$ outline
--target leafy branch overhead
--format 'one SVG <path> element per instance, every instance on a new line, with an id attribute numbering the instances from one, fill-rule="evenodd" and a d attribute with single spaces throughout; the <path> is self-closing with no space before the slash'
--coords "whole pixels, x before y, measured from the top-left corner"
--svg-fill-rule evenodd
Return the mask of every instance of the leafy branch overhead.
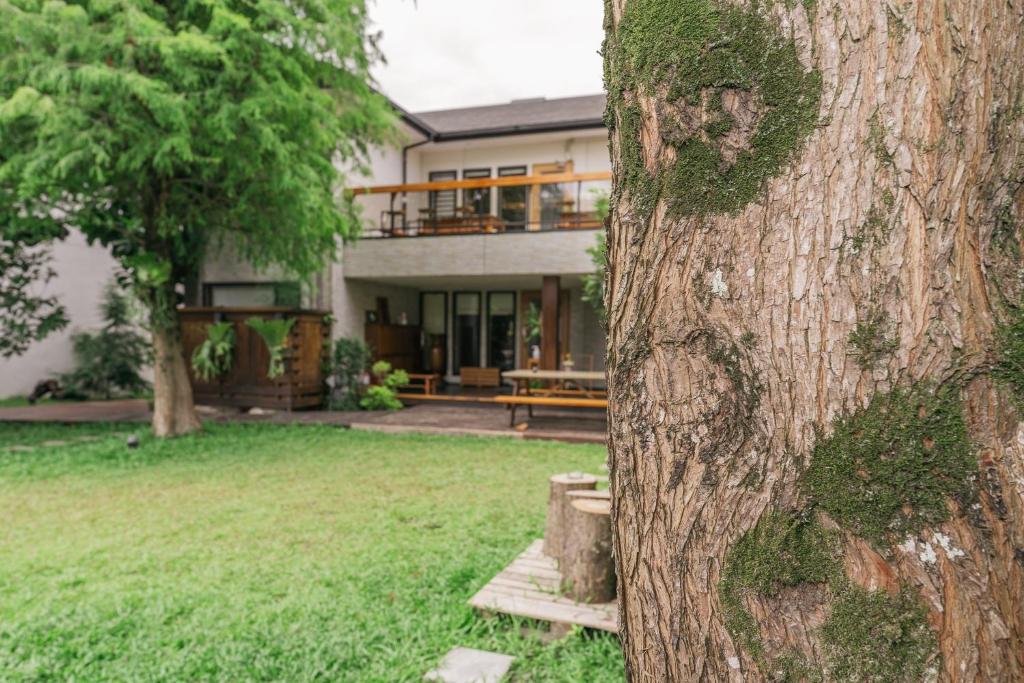
<path id="1" fill-rule="evenodd" d="M 7 358 L 24 353 L 32 342 L 41 340 L 51 333 L 64 328 L 68 322 L 63 307 L 55 297 L 41 295 L 38 290 L 54 277 L 55 273 L 49 264 L 50 254 L 44 249 L 28 247 L 0 239 L 0 358 Z"/>
<path id="2" fill-rule="evenodd" d="M 201 2 L 87 2 L 8 0 L 0 3 L 0 233 L 9 238 L 15 231 L 30 243 L 64 237 L 72 225 L 90 241 L 106 245 L 127 273 L 137 296 L 146 305 L 158 361 L 154 368 L 154 428 L 163 435 L 184 433 L 200 427 L 188 388 L 178 386 L 187 373 L 174 308 L 208 251 L 225 245 L 258 269 L 277 264 L 299 279 L 314 274 L 337 252 L 337 242 L 358 235 L 358 212 L 352 198 L 336 191 L 346 183 L 341 169 L 367 170 L 369 148 L 394 140 L 396 118 L 386 99 L 373 89 L 370 69 L 380 58 L 363 0 L 205 0 Z"/>

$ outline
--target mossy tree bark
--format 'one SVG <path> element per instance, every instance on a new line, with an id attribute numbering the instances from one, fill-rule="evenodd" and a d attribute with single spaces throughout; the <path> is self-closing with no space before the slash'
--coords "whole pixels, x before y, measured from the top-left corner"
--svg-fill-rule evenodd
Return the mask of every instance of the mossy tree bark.
<path id="1" fill-rule="evenodd" d="M 607 0 L 605 56 L 614 180 L 607 289 L 610 420 L 610 473 L 623 647 L 631 680 L 1024 680 L 1024 359 L 999 346 L 1024 306 L 1021 258 L 1024 203 L 1024 5 L 1021 1 L 911 0 L 907 2 L 744 0 Z"/>

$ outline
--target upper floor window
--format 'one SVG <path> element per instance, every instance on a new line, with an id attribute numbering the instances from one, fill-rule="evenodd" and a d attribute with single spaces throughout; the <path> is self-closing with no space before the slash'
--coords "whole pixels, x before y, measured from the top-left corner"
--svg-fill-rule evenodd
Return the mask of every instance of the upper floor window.
<path id="1" fill-rule="evenodd" d="M 463 190 L 463 206 L 469 214 L 482 215 L 487 215 L 491 213 L 491 199 L 490 188 L 475 188 Z M 478 168 L 476 169 L 464 169 L 462 178 L 466 180 L 475 179 L 491 178 L 491 168 Z"/>
<path id="2" fill-rule="evenodd" d="M 528 191 L 526 186 L 498 187 L 498 217 L 505 225 L 505 230 L 522 230 L 526 229 Z M 511 166 L 498 168 L 498 177 L 527 176 L 527 166 Z"/>
<path id="3" fill-rule="evenodd" d="M 453 189 L 449 190 L 430 191 L 429 195 L 429 209 L 432 214 L 432 218 L 450 217 L 454 216 L 456 207 L 457 195 L 457 191 Z M 457 172 L 453 170 L 449 171 L 433 171 L 429 173 L 428 179 L 430 182 L 451 181 L 457 180 Z"/>

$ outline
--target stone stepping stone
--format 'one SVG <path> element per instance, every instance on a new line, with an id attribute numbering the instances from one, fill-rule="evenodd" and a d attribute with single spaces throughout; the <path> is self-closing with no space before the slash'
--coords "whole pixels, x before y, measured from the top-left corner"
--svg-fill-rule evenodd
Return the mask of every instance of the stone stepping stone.
<path id="1" fill-rule="evenodd" d="M 438 668 L 429 672 L 424 676 L 424 680 L 445 683 L 499 683 L 508 671 L 515 658 L 508 655 L 468 648 L 457 647 L 447 653 Z"/>

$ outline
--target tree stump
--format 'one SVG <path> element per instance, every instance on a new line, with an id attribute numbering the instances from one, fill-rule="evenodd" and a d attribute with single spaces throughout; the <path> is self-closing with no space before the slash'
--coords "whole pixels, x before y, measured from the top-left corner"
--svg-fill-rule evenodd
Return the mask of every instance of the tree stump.
<path id="1" fill-rule="evenodd" d="M 591 490 L 581 489 L 566 492 L 566 496 L 568 497 L 568 502 L 570 503 L 576 500 L 590 499 L 603 500 L 610 500 L 610 491 L 606 489 L 598 490 Z"/>
<path id="2" fill-rule="evenodd" d="M 598 603 L 609 602 L 615 598 L 616 585 L 612 549 L 612 537 L 610 517 L 610 500 L 584 498 L 571 501 L 566 510 L 564 546 L 561 564 L 563 590 L 577 602 Z"/>
<path id="3" fill-rule="evenodd" d="M 564 542 L 563 536 L 565 512 L 568 501 L 566 493 L 573 490 L 592 490 L 596 489 L 597 477 L 579 472 L 556 474 L 550 478 L 549 500 L 544 540 L 543 553 L 559 561 Z"/>

